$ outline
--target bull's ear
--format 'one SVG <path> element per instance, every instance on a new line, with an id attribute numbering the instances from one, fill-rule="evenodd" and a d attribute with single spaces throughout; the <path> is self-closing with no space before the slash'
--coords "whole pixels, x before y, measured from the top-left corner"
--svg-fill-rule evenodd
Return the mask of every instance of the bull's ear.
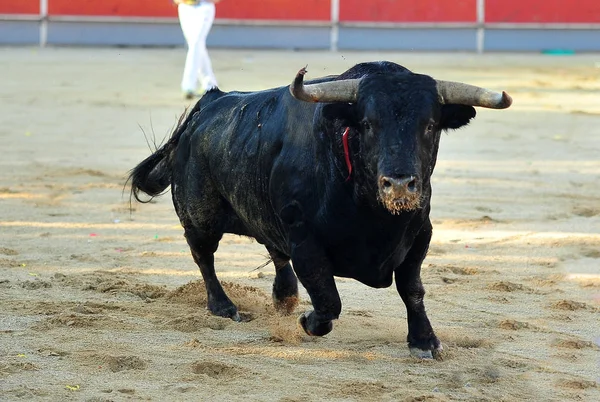
<path id="1" fill-rule="evenodd" d="M 440 122 L 440 127 L 443 129 L 456 129 L 468 124 L 472 118 L 476 117 L 476 111 L 474 107 L 465 105 L 451 104 L 447 104 L 442 106 L 442 112 Z"/>

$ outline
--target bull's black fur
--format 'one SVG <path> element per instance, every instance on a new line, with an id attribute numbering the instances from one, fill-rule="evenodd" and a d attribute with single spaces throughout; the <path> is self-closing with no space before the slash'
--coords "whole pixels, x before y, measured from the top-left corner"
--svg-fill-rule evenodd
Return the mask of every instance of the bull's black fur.
<path id="1" fill-rule="evenodd" d="M 476 115 L 472 106 L 439 104 L 434 79 L 390 62 L 361 63 L 337 77 L 328 77 L 321 80 L 337 80 L 362 77 L 357 103 L 305 103 L 293 98 L 286 87 L 250 93 L 210 91 L 194 107 L 166 143 L 131 172 L 132 193 L 139 201 L 139 191 L 155 197 L 171 185 L 174 205 L 181 222 L 194 259 L 203 274 L 208 294 L 208 307 L 214 314 L 237 318 L 237 309 L 224 292 L 215 274 L 213 255 L 224 232 L 250 236 L 266 246 L 277 269 L 272 297 L 280 310 L 292 310 L 297 296 L 297 275 L 311 297 L 314 311 L 301 316 L 302 327 L 312 335 L 325 335 L 341 312 L 341 304 L 333 276 L 354 278 L 372 287 L 390 287 L 395 273 L 397 289 L 408 310 L 408 345 L 415 350 L 434 351 L 441 347 L 427 318 L 423 304 L 424 290 L 420 280 L 420 267 L 428 249 L 432 229 L 429 217 L 431 192 L 430 179 L 435 165 L 441 130 L 461 127 Z M 416 177 L 412 184 L 418 193 L 417 206 L 392 212 L 381 200 L 383 178 L 407 177 Z M 354 169 L 349 182 L 341 136 L 346 127 L 350 128 L 350 156 Z"/>

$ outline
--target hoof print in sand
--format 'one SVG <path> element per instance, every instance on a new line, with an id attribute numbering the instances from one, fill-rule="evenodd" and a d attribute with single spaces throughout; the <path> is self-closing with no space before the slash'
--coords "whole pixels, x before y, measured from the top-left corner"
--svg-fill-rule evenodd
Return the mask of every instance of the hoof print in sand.
<path id="1" fill-rule="evenodd" d="M 569 300 L 560 300 L 550 305 L 554 309 L 571 311 L 586 310 L 594 310 L 594 308 L 586 303 Z"/>
<path id="2" fill-rule="evenodd" d="M 535 293 L 534 290 L 521 284 L 505 281 L 499 281 L 488 285 L 488 289 L 496 291 L 505 292 L 517 292 L 517 291 L 529 293 Z"/>
<path id="3" fill-rule="evenodd" d="M 558 385 L 563 388 L 573 389 L 574 390 L 584 390 L 594 388 L 599 388 L 598 384 L 594 381 L 581 379 L 565 379 L 558 381 Z"/>
<path id="4" fill-rule="evenodd" d="M 522 322 L 510 319 L 506 319 L 508 320 L 502 320 L 498 325 L 500 328 L 508 330 L 534 329 L 534 327 L 530 324 L 526 322 Z"/>
<path id="5" fill-rule="evenodd" d="M 135 356 L 107 356 L 103 359 L 105 363 L 112 372 L 119 372 L 127 370 L 145 370 L 147 367 L 147 363 L 139 357 Z"/>
<path id="6" fill-rule="evenodd" d="M 592 342 L 579 339 L 556 339 L 552 344 L 552 346 L 565 349 L 572 349 L 579 350 L 583 349 L 598 350 L 600 349 L 600 347 Z"/>
<path id="7" fill-rule="evenodd" d="M 212 361 L 198 361 L 193 363 L 191 367 L 193 373 L 205 375 L 212 378 L 225 378 L 234 377 L 240 375 L 244 371 L 240 368 L 218 362 Z"/>
<path id="8" fill-rule="evenodd" d="M 49 288 L 53 287 L 51 283 L 43 280 L 28 280 L 23 282 L 19 285 L 24 289 L 31 290 L 37 290 L 42 289 Z"/>

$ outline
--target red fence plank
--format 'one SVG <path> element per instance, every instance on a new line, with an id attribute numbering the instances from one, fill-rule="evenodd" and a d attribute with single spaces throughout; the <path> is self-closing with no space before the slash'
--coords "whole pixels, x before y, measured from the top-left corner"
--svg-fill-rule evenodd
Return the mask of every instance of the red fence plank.
<path id="1" fill-rule="evenodd" d="M 75 1 L 71 0 L 48 0 L 48 11 L 49 15 L 90 16 L 109 16 L 132 17 L 176 17 L 177 13 L 176 6 L 167 0 L 147 0 L 143 1 L 125 0 L 79 0 Z"/>
<path id="2" fill-rule="evenodd" d="M 340 21 L 375 22 L 476 22 L 476 0 L 446 0 L 442 1 L 438 0 L 340 0 Z"/>
<path id="3" fill-rule="evenodd" d="M 490 0 L 486 0 L 485 8 L 486 18 L 486 22 L 534 23 L 600 23 L 600 0 Z"/>
<path id="4" fill-rule="evenodd" d="M 217 18 L 232 19 L 278 20 L 328 21 L 330 20 L 331 5 L 329 0 L 304 0 L 300 1 L 296 0 L 222 0 L 217 5 Z"/>
<path id="5" fill-rule="evenodd" d="M 285 20 L 330 21 L 330 0 L 304 0 L 300 3 L 296 0 L 223 0 L 217 4 L 217 18 L 232 19 Z M 49 0 L 49 15 L 111 16 L 130 17 L 173 17 L 177 15 L 176 7 L 168 0 L 147 0 L 143 1 L 125 0 Z"/>
<path id="6" fill-rule="evenodd" d="M 40 14 L 40 0 L 27 0 L 9 1 L 8 0 L 0 2 L 0 14 Z"/>

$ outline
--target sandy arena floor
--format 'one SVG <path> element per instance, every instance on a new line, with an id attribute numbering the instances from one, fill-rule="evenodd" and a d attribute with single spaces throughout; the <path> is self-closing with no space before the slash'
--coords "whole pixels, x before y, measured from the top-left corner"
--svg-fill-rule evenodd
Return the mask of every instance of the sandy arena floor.
<path id="1" fill-rule="evenodd" d="M 0 400 L 162 401 L 437 401 L 460 400 L 600 401 L 600 61 L 600 55 L 564 56 L 233 51 L 212 50 L 213 64 L 223 90 L 255 90 L 289 84 L 299 67 L 309 64 L 309 78 L 338 73 L 358 62 L 387 59 L 438 78 L 458 80 L 509 92 L 516 102 L 508 111 L 479 110 L 477 119 L 467 128 L 443 136 L 434 182 L 433 208 L 434 238 L 423 272 L 429 316 L 446 349 L 443 361 L 419 361 L 410 357 L 406 344 L 406 312 L 394 287 L 374 290 L 349 279 L 337 281 L 345 307 L 330 336 L 312 340 L 298 332 L 295 316 L 310 308 L 306 294 L 293 317 L 277 317 L 269 302 L 274 266 L 252 270 L 265 261 L 266 251 L 249 239 L 227 236 L 216 255 L 217 271 L 232 299 L 252 320 L 241 324 L 206 314 L 203 286 L 185 242 L 169 195 L 129 211 L 128 194 L 122 192 L 127 171 L 149 154 L 142 131 L 159 141 L 169 134 L 186 104 L 178 90 L 184 49 L 70 49 L 0 48 L 0 330 Z"/>

